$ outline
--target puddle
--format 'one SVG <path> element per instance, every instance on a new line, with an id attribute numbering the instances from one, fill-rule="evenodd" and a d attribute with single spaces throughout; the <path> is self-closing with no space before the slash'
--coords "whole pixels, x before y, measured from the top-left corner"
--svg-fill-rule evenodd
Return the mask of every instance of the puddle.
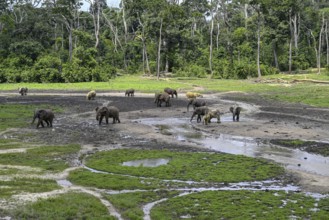
<path id="1" fill-rule="evenodd" d="M 138 160 L 123 162 L 122 164 L 123 166 L 127 166 L 140 167 L 140 166 L 147 167 L 155 167 L 163 165 L 166 165 L 170 160 L 171 159 L 159 158 L 157 159 L 148 159 Z"/>
<path id="2" fill-rule="evenodd" d="M 229 134 L 211 135 L 201 131 L 195 131 L 190 123 L 188 118 L 173 118 L 169 119 L 147 118 L 145 119 L 138 120 L 139 123 L 158 127 L 161 125 L 169 126 L 168 132 L 172 133 L 177 140 L 187 142 L 194 143 L 200 146 L 217 151 L 239 155 L 269 159 L 284 165 L 288 169 L 302 171 L 309 173 L 317 174 L 325 176 L 329 176 L 329 157 L 324 157 L 320 155 L 311 154 L 297 149 L 292 149 L 265 144 L 254 138 L 228 135 Z M 221 117 L 222 123 L 226 121 L 231 121 L 231 117 Z"/>
<path id="3" fill-rule="evenodd" d="M 73 185 L 71 182 L 65 179 L 61 180 L 57 180 L 57 184 L 63 187 L 69 187 Z"/>

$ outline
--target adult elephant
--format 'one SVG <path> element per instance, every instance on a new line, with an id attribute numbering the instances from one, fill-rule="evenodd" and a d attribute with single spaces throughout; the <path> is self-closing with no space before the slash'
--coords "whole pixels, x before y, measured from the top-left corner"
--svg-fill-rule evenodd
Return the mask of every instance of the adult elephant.
<path id="1" fill-rule="evenodd" d="M 34 112 L 34 115 L 33 120 L 31 124 L 33 124 L 36 119 L 38 119 L 38 121 L 36 127 L 37 128 L 39 128 L 40 124 L 43 128 L 44 126 L 43 121 L 46 122 L 46 123 L 48 127 L 52 127 L 52 125 L 54 117 L 55 117 L 53 112 L 49 109 L 39 109 Z"/>

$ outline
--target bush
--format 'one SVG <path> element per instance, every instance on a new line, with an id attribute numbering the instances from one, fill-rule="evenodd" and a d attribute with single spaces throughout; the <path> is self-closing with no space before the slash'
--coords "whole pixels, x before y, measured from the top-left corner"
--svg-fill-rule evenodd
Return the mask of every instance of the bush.
<path id="1" fill-rule="evenodd" d="M 191 64 L 179 69 L 178 70 L 174 72 L 175 76 L 184 77 L 200 77 L 198 78 L 206 77 L 207 73 L 207 72 L 206 68 L 195 64 Z"/>

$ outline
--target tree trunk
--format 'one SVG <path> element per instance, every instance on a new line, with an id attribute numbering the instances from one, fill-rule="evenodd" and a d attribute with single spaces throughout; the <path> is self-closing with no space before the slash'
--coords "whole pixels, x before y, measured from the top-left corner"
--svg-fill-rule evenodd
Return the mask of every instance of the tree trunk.
<path id="1" fill-rule="evenodd" d="M 289 68 L 288 66 L 289 70 L 288 69 L 289 73 L 290 74 L 291 74 L 292 68 L 292 39 L 290 39 L 289 42 L 289 55 L 288 62 Z"/>
<path id="2" fill-rule="evenodd" d="M 157 59 L 157 78 L 159 81 L 160 73 L 160 67 L 161 51 L 161 45 L 162 37 L 161 39 L 162 31 L 162 25 L 163 21 L 161 17 L 160 25 L 159 36 L 158 48 Z"/>
<path id="3" fill-rule="evenodd" d="M 211 13 L 211 20 L 210 37 L 209 54 L 209 62 L 210 76 L 212 79 L 213 75 L 212 63 L 213 55 L 213 34 L 214 24 L 213 13 L 212 8 L 210 9 Z M 212 0 L 210 1 L 210 5 L 212 6 Z"/>
<path id="4" fill-rule="evenodd" d="M 276 68 L 279 70 L 278 57 L 277 56 L 276 45 L 274 42 L 272 48 L 273 46 L 273 50 L 274 62 Z"/>
<path id="5" fill-rule="evenodd" d="M 258 10 L 257 14 L 258 12 L 257 30 L 257 66 L 258 78 L 261 78 L 260 62 L 260 13 Z"/>
<path id="6" fill-rule="evenodd" d="M 329 33 L 328 35 L 329 30 L 328 23 L 328 19 L 326 22 L 326 26 L 325 30 L 327 31 L 325 31 L 326 37 L 326 44 L 327 52 L 326 56 L 327 54 L 327 60 L 326 58 L 327 62 L 326 61 L 328 68 L 329 66 L 329 35 L 328 37 Z"/>
<path id="7" fill-rule="evenodd" d="M 216 49 L 219 50 L 219 38 L 220 28 L 219 23 L 218 21 L 217 26 L 216 41 Z"/>
<path id="8" fill-rule="evenodd" d="M 319 35 L 318 50 L 318 61 L 317 59 L 318 74 L 322 73 L 321 72 L 321 56 L 322 40 L 322 36 L 324 29 L 325 21 L 324 14 L 322 14 L 322 22 L 320 31 Z"/>

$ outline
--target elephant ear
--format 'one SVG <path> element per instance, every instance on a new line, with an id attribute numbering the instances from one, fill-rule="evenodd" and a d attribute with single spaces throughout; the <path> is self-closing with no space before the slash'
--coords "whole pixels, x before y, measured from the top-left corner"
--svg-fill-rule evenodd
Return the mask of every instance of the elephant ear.
<path id="1" fill-rule="evenodd" d="M 96 113 L 99 109 L 99 107 L 96 107 L 95 109 Z"/>

